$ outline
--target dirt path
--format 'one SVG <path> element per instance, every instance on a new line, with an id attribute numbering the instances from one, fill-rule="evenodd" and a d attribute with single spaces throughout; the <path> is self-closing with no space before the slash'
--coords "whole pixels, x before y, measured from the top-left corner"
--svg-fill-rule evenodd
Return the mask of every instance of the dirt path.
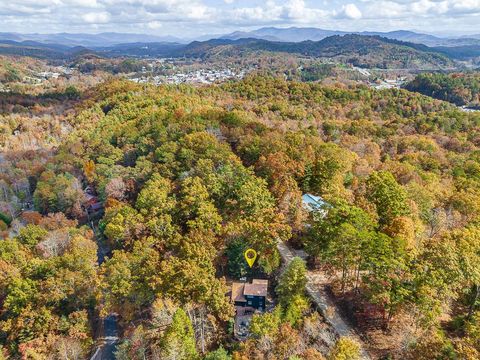
<path id="1" fill-rule="evenodd" d="M 353 338 L 362 346 L 361 351 L 361 359 L 366 360 L 370 360 L 371 358 L 365 350 L 363 342 L 352 327 L 343 319 L 335 304 L 328 294 L 324 286 L 319 284 L 319 280 L 317 275 L 307 271 L 307 282 L 306 289 L 309 296 L 314 303 L 319 311 L 335 333 L 339 336 L 347 336 Z M 295 250 L 291 249 L 283 242 L 278 242 L 277 247 L 286 265 L 287 265 L 297 256 L 305 259 L 305 254 L 302 252 L 296 252 Z"/>

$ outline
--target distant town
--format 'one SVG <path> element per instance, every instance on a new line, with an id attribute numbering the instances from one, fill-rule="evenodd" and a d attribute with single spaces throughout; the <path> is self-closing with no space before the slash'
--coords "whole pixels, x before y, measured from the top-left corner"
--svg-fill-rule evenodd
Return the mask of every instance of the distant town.
<path id="1" fill-rule="evenodd" d="M 232 79 L 242 79 L 250 70 L 243 70 L 237 71 L 230 68 L 216 70 L 214 69 L 201 69 L 184 73 L 185 72 L 179 72 L 172 75 L 161 75 L 149 76 L 145 75 L 138 77 L 132 77 L 130 80 L 137 83 L 152 83 L 156 85 L 165 84 L 180 84 L 184 83 L 197 84 L 210 84 Z"/>

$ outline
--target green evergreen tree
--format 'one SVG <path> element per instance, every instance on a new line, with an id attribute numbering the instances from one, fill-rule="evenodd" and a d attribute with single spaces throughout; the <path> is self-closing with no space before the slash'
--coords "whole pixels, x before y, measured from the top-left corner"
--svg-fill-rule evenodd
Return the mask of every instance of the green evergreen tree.
<path id="1" fill-rule="evenodd" d="M 225 252 L 228 259 L 227 270 L 230 276 L 237 278 L 243 277 L 250 273 L 250 269 L 247 264 L 244 257 L 244 253 L 248 247 L 246 243 L 241 239 L 235 239 L 229 243 Z"/>
<path id="2" fill-rule="evenodd" d="M 190 319 L 183 309 L 179 308 L 173 315 L 172 322 L 167 329 L 163 338 L 162 345 L 162 355 L 165 360 L 171 359 L 180 360 L 193 360 L 198 358 L 193 328 Z"/>
<path id="3" fill-rule="evenodd" d="M 288 306 L 292 299 L 296 296 L 300 295 L 300 296 L 304 295 L 305 291 L 305 286 L 307 282 L 306 275 L 306 268 L 305 263 L 300 257 L 295 257 L 290 263 L 284 272 L 279 279 L 279 283 L 276 289 L 276 292 L 279 298 L 280 303 L 284 306 Z"/>
<path id="4" fill-rule="evenodd" d="M 205 356 L 204 360 L 231 360 L 232 358 L 225 349 L 221 346 L 216 350 L 211 352 Z"/>
<path id="5" fill-rule="evenodd" d="M 405 191 L 390 172 L 386 171 L 372 173 L 367 180 L 367 197 L 371 202 L 375 204 L 380 224 L 385 226 L 391 223 L 394 218 L 401 216 L 408 215 L 410 211 L 407 202 L 407 195 Z"/>

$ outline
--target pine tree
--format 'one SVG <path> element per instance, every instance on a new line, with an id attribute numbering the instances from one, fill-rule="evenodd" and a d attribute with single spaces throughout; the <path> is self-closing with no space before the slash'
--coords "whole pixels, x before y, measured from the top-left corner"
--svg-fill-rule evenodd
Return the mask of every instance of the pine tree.
<path id="1" fill-rule="evenodd" d="M 163 356 L 162 358 L 166 360 L 193 360 L 198 357 L 196 347 L 193 328 L 190 320 L 185 311 L 180 308 L 173 314 L 172 322 L 166 330 L 162 343 Z"/>
<path id="2" fill-rule="evenodd" d="M 279 283 L 276 289 L 276 292 L 282 305 L 287 306 L 294 297 L 300 295 L 304 295 L 306 282 L 307 282 L 306 275 L 306 269 L 305 262 L 301 258 L 295 257 L 290 263 L 285 271 L 279 279 Z"/>

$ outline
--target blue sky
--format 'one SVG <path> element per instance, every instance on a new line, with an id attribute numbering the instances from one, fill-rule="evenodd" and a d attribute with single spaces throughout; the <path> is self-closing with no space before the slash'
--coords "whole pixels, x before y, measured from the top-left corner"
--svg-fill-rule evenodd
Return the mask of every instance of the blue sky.
<path id="1" fill-rule="evenodd" d="M 195 37 L 200 35 L 226 33 L 236 30 L 249 30 L 265 26 L 287 27 L 292 26 L 304 27 L 308 26 L 336 30 L 360 31 L 364 30 L 377 31 L 385 31 L 403 29 L 440 34 L 467 34 L 480 33 L 480 0 L 296 0 L 44 0 L 0 0 L 0 32 L 38 32 L 42 33 L 65 32 L 83 32 L 94 33 L 107 31 L 145 33 L 160 35 L 171 35 L 181 37 Z"/>

